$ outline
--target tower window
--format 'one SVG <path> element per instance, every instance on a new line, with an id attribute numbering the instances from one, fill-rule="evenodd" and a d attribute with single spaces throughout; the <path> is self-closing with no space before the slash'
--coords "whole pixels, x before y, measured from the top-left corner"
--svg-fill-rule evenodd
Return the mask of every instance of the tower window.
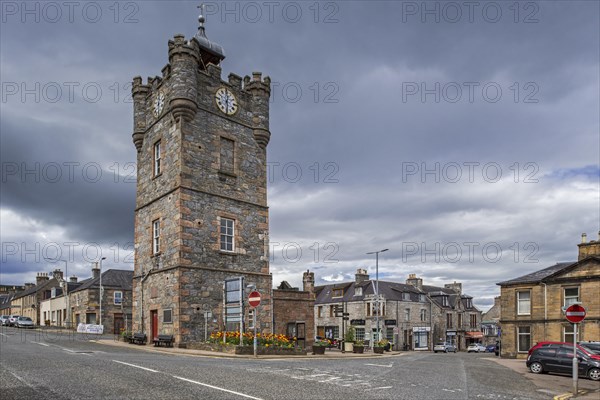
<path id="1" fill-rule="evenodd" d="M 154 176 L 157 176 L 161 174 L 161 142 L 159 141 L 154 144 L 153 155 L 153 172 Z"/>
<path id="2" fill-rule="evenodd" d="M 220 170 L 223 172 L 234 173 L 234 141 L 227 138 L 221 137 L 220 140 Z"/>
<path id="3" fill-rule="evenodd" d="M 156 220 L 152 222 L 153 229 L 152 227 L 153 233 L 153 254 L 158 254 L 160 251 L 160 220 Z"/>
<path id="4" fill-rule="evenodd" d="M 234 220 L 225 218 L 220 218 L 220 249 L 223 251 L 234 252 Z"/>

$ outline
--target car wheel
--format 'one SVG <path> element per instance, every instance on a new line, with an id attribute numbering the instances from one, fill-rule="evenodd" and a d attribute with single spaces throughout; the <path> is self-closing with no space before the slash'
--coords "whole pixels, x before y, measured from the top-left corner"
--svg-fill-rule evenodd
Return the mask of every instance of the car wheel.
<path id="1" fill-rule="evenodd" d="M 589 378 L 592 380 L 596 381 L 600 381 L 600 369 L 596 368 L 592 368 L 588 373 Z"/>
<path id="2" fill-rule="evenodd" d="M 539 374 L 544 372 L 542 364 L 538 362 L 535 362 L 530 365 L 530 371 L 533 373 Z"/>
<path id="3" fill-rule="evenodd" d="M 446 350 L 443 352 L 448 353 L 448 349 L 444 349 Z"/>
<path id="4" fill-rule="evenodd" d="M 439 351 L 434 351 L 434 353 L 437 353 Z"/>
<path id="5" fill-rule="evenodd" d="M 458 352 L 457 351 L 456 347 L 454 350 L 454 353 Z"/>

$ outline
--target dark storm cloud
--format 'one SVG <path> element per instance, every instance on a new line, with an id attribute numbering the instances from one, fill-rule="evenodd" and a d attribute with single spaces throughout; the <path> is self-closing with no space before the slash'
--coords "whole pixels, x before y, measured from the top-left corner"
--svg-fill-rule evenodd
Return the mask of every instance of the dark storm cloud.
<path id="1" fill-rule="evenodd" d="M 496 282 L 557 261 L 575 259 L 578 234 L 598 229 L 598 130 L 599 3 L 595 2 L 534 2 L 520 3 L 516 16 L 510 2 L 478 2 L 472 21 L 463 3 L 459 19 L 452 23 L 447 2 L 357 2 L 320 2 L 317 15 L 309 2 L 278 2 L 272 15 L 260 1 L 261 15 L 253 14 L 248 2 L 207 2 L 207 36 L 225 47 L 224 79 L 230 71 L 243 76 L 259 70 L 272 78 L 269 196 L 271 240 L 280 244 L 271 263 L 275 281 L 299 282 L 300 272 L 309 267 L 328 279 L 351 279 L 357 267 L 373 268 L 373 260 L 363 253 L 387 246 L 388 277 L 403 281 L 407 273 L 418 272 L 432 281 L 462 279 L 470 294 L 482 297 L 482 304 L 490 305 Z M 127 182 L 137 155 L 131 141 L 132 109 L 128 93 L 132 76 L 157 76 L 168 61 L 168 40 L 180 32 L 189 38 L 197 31 L 196 2 L 119 2 L 118 15 L 101 1 L 102 17 L 90 24 L 77 9 L 73 23 L 64 17 L 53 23 L 6 15 L 1 27 L 1 152 L 4 174 L 7 166 L 78 162 L 76 181 L 23 181 L 19 174 L 3 177 L 0 210 L 13 212 L 1 228 L 13 240 L 74 240 L 104 243 L 132 241 L 135 183 Z M 492 264 L 422 262 L 418 254 L 403 261 L 402 247 L 407 243 L 473 242 L 538 243 L 539 266 L 506 260 Z M 2 262 L 2 280 L 20 284 L 30 273 L 18 274 L 19 264 Z M 304 250 L 301 260 L 285 259 L 281 252 L 285 243 L 296 243 Z M 98 164 L 103 178 L 95 182 L 81 176 L 82 166 Z M 502 179 L 495 181 L 481 169 L 490 162 L 502 169 Z M 502 97 L 492 102 L 481 91 L 485 85 L 502 89 Z M 85 276 L 90 266 L 80 255 L 70 268 Z M 324 263 L 328 242 L 337 244 L 336 263 Z M 462 166 L 462 179 L 449 183 L 450 164 Z M 423 6 L 440 8 L 439 18 L 423 14 Z M 477 163 L 474 181 L 469 181 L 467 163 Z M 58 101 L 49 101 L 55 84 L 63 91 Z M 498 22 L 492 21 L 494 6 L 503 12 Z M 24 264 L 23 271 L 37 270 L 42 264 Z M 37 90 L 39 96 L 21 93 L 23 88 Z M 474 101 L 469 101 L 469 85 L 474 88 Z M 71 99 L 67 83 L 75 83 Z M 454 102 L 457 87 L 463 96 Z M 437 178 L 426 171 L 438 168 Z M 318 242 L 319 254 L 309 247 Z M 524 183 L 529 175 L 537 182 Z M 437 92 L 422 95 L 422 89 Z M 294 20 L 297 7 L 302 15 Z M 486 6 L 491 14 L 481 14 Z"/>

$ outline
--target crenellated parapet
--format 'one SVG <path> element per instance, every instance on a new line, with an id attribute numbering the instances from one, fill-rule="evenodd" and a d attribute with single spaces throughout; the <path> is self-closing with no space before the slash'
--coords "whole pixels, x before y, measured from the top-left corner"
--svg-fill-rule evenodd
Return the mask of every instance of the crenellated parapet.
<path id="1" fill-rule="evenodd" d="M 263 79 L 261 72 L 253 72 L 252 77 L 246 76 L 244 80 L 243 90 L 251 94 L 252 98 L 251 108 L 253 115 L 252 120 L 254 127 L 254 137 L 256 141 L 263 150 L 267 147 L 271 135 L 269 129 L 269 102 L 271 90 L 270 86 L 271 80 L 268 76 Z"/>
<path id="2" fill-rule="evenodd" d="M 170 80 L 170 84 L 171 90 L 169 102 L 170 108 L 175 119 L 178 120 L 182 118 L 186 121 L 191 121 L 194 117 L 198 109 L 197 100 L 197 71 L 199 63 L 199 47 L 197 42 L 193 40 L 187 42 L 183 34 L 176 34 L 173 39 L 168 42 L 169 50 Z"/>
<path id="3" fill-rule="evenodd" d="M 145 132 L 147 128 L 146 119 L 147 100 L 150 89 L 150 85 L 143 85 L 141 76 L 138 76 L 133 79 L 132 90 L 133 103 L 134 125 L 132 138 L 137 151 L 140 153 L 143 142 Z"/>

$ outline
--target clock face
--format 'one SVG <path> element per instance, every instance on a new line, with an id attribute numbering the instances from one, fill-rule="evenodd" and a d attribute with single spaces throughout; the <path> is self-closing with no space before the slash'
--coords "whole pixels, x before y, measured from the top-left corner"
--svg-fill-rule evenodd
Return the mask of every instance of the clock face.
<path id="1" fill-rule="evenodd" d="M 215 96 L 215 100 L 218 107 L 222 112 L 228 115 L 232 115 L 236 113 L 238 109 L 238 104 L 236 99 L 232 92 L 225 88 L 221 88 L 217 90 Z"/>
<path id="2" fill-rule="evenodd" d="M 154 102 L 154 113 L 155 117 L 158 117 L 162 112 L 164 106 L 165 100 L 165 98 L 164 93 L 159 93 Z"/>

